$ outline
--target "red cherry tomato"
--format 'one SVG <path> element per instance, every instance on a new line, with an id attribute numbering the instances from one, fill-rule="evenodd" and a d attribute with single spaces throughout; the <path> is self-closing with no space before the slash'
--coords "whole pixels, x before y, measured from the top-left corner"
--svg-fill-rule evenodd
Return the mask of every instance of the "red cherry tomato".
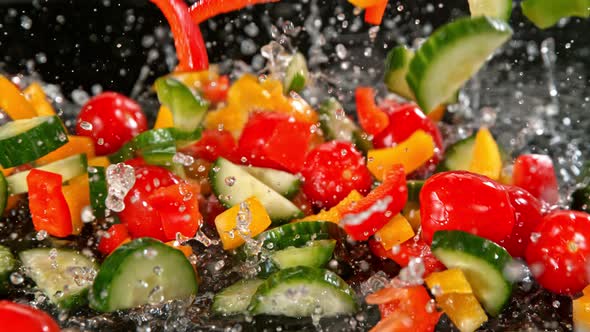
<path id="1" fill-rule="evenodd" d="M 127 228 L 124 224 L 116 224 L 111 226 L 101 238 L 98 245 L 98 249 L 102 254 L 107 255 L 109 254 L 126 241 L 130 240 L 130 237 Z"/>
<path id="2" fill-rule="evenodd" d="M 196 142 L 187 147 L 183 148 L 181 152 L 188 154 L 196 158 L 201 158 L 211 162 L 215 161 L 219 157 L 223 157 L 233 162 L 239 162 L 239 159 L 237 155 L 237 148 L 236 141 L 229 131 L 221 130 L 205 130 L 202 134 L 201 138 Z"/>
<path id="3" fill-rule="evenodd" d="M 529 193 L 523 189 L 513 186 L 504 186 L 509 196 L 511 205 L 515 208 L 515 223 L 511 234 L 506 238 L 499 242 L 500 245 L 507 249 L 510 254 L 514 257 L 524 257 L 525 251 L 527 246 L 530 241 L 530 236 L 534 229 L 541 221 L 543 217 L 542 210 L 542 203 Z"/>
<path id="4" fill-rule="evenodd" d="M 200 211 L 202 211 L 204 221 L 208 224 L 214 226 L 214 221 L 217 216 L 225 211 L 226 209 L 219 201 L 215 195 L 211 195 L 206 198 L 200 195 L 199 200 Z"/>
<path id="5" fill-rule="evenodd" d="M 502 185 L 484 176 L 462 171 L 451 171 L 437 174 L 427 179 L 420 193 L 420 209 L 421 215 L 422 237 L 426 243 L 430 245 L 434 232 L 441 230 L 461 230 L 498 242 L 511 234 L 515 221 L 514 209 L 511 204 L 509 196 Z"/>
<path id="6" fill-rule="evenodd" d="M 203 86 L 202 91 L 205 98 L 211 102 L 218 103 L 222 102 L 226 100 L 230 84 L 229 77 L 226 75 L 222 75 L 216 80 L 212 81 L 207 84 Z"/>
<path id="7" fill-rule="evenodd" d="M 2 300 L 0 303 L 0 323 L 1 321 L 3 331 L 34 332 L 59 332 L 60 328 L 50 315 L 41 310 L 25 305 L 15 303 L 10 301 Z"/>
<path id="8" fill-rule="evenodd" d="M 559 188 L 553 164 L 551 158 L 545 155 L 530 154 L 528 155 L 522 155 L 517 158 L 514 164 L 513 171 L 513 185 L 523 188 L 537 198 L 552 205 L 557 203 L 559 199 Z"/>
<path id="9" fill-rule="evenodd" d="M 148 203 L 158 212 L 161 218 L 164 233 L 167 240 L 175 240 L 178 232 L 187 237 L 193 237 L 196 233 L 202 221 L 202 217 L 199 211 L 199 204 L 198 200 L 199 188 L 187 183 L 180 183 L 170 186 L 158 189 L 148 197 Z"/>
<path id="10" fill-rule="evenodd" d="M 310 151 L 305 160 L 305 166 L 301 173 L 303 177 L 303 191 L 307 197 L 316 207 L 323 208 L 329 208 L 335 205 L 343 199 L 354 189 L 358 190 L 361 194 L 365 194 L 370 190 L 372 183 L 372 178 L 368 169 L 365 164 L 363 156 L 355 149 L 353 145 L 347 142 L 331 141 L 320 145 Z"/>
<path id="11" fill-rule="evenodd" d="M 422 239 L 411 239 L 390 250 L 386 250 L 381 243 L 373 239 L 369 240 L 369 246 L 373 254 L 379 257 L 393 260 L 402 267 L 408 266 L 411 258 L 421 258 L 423 262 L 425 270 L 424 277 L 429 275 L 433 272 L 445 270 L 445 267 L 432 253 L 429 246 Z"/>
<path id="12" fill-rule="evenodd" d="M 426 167 L 432 167 L 440 161 L 444 153 L 443 141 L 440 131 L 434 122 L 424 115 L 424 113 L 414 104 L 398 104 L 391 101 L 384 101 L 379 106 L 388 114 L 389 120 L 389 124 L 386 129 L 374 137 L 373 142 L 375 148 L 384 148 L 393 146 L 409 138 L 412 134 L 418 130 L 422 130 L 431 135 L 438 149 L 434 156 L 427 162 Z"/>
<path id="13" fill-rule="evenodd" d="M 577 211 L 558 211 L 545 216 L 542 222 L 535 229 L 530 242 L 526 250 L 526 259 L 537 281 L 545 288 L 560 294 L 573 294 L 581 291 L 589 283 L 587 258 L 590 253 L 590 215 L 586 213 Z"/>
<path id="14" fill-rule="evenodd" d="M 104 155 L 112 153 L 116 151 L 124 145 L 129 140 L 147 129 L 147 120 L 139 105 L 133 100 L 120 94 L 113 92 L 106 92 L 94 97 L 83 106 L 78 116 L 76 124 L 76 131 L 77 135 L 89 137 L 94 140 L 95 150 L 97 155 Z"/>
<path id="15" fill-rule="evenodd" d="M 144 166 L 148 165 L 142 157 L 134 157 L 136 158 L 129 159 L 124 161 L 125 164 L 135 168 L 135 167 Z"/>
<path id="16" fill-rule="evenodd" d="M 163 229 L 161 217 L 157 210 L 152 207 L 148 200 L 149 197 L 156 189 L 170 186 L 179 182 L 178 178 L 171 172 L 163 168 L 155 166 L 142 166 L 134 168 L 136 180 L 134 185 L 125 198 L 125 209 L 119 213 L 119 217 L 122 223 L 126 225 L 130 234 L 133 238 L 146 237 L 150 237 L 165 241 L 166 237 Z"/>

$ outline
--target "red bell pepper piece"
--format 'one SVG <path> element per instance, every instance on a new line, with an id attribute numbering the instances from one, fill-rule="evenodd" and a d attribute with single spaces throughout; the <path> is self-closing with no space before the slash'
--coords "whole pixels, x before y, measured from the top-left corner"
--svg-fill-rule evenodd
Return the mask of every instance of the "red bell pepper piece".
<path id="1" fill-rule="evenodd" d="M 73 229 L 71 216 L 67 202 L 62 192 L 62 176 L 58 174 L 44 171 L 36 169 L 32 169 L 27 177 L 27 183 L 29 191 L 29 206 L 35 230 L 39 231 L 44 230 L 50 235 L 58 237 L 66 237 L 72 234 Z"/>
<path id="2" fill-rule="evenodd" d="M 379 257 L 393 260 L 402 267 L 407 267 L 411 258 L 421 258 L 425 268 L 424 277 L 426 277 L 433 272 L 445 270 L 445 267 L 432 253 L 429 246 L 421 239 L 411 239 L 404 242 L 394 249 L 387 251 L 379 241 L 372 239 L 369 242 L 369 246 L 373 254 Z"/>
<path id="3" fill-rule="evenodd" d="M 556 204 L 559 200 L 559 189 L 553 163 L 549 156 L 536 154 L 520 155 L 514 163 L 513 172 L 513 185 L 517 186 L 526 190 L 538 199 L 550 204 Z"/>
<path id="4" fill-rule="evenodd" d="M 227 98 L 228 90 L 229 90 L 230 82 L 228 75 L 222 75 L 216 80 L 214 80 L 203 86 L 202 91 L 205 98 L 211 102 L 216 103 L 224 102 Z"/>
<path id="5" fill-rule="evenodd" d="M 150 0 L 160 8 L 167 20 L 171 28 L 174 38 L 176 51 L 179 63 L 176 71 L 199 71 L 207 69 L 209 67 L 207 51 L 202 34 L 198 25 L 192 21 L 188 7 L 183 0 Z"/>
<path id="6" fill-rule="evenodd" d="M 381 184 L 361 200 L 344 211 L 343 216 L 344 230 L 354 239 L 358 241 L 364 241 L 384 226 L 396 215 L 400 212 L 406 203 L 408 196 L 405 173 L 402 165 L 394 165 L 391 169 L 387 171 Z"/>
<path id="7" fill-rule="evenodd" d="M 105 255 L 108 255 L 123 243 L 131 239 L 127 228 L 124 224 L 116 224 L 112 225 L 100 239 L 98 246 L 98 251 Z"/>
<path id="8" fill-rule="evenodd" d="M 389 126 L 389 116 L 375 104 L 375 92 L 373 88 L 367 87 L 358 87 L 355 91 L 357 112 L 360 125 L 369 135 L 376 135 L 380 133 Z"/>
<path id="9" fill-rule="evenodd" d="M 188 154 L 196 158 L 201 158 L 211 162 L 215 161 L 219 157 L 223 157 L 233 162 L 238 162 L 239 158 L 237 155 L 237 146 L 236 141 L 229 131 L 221 130 L 213 130 L 209 129 L 203 131 L 201 138 L 196 142 L 182 149 L 181 152 Z"/>
<path id="10" fill-rule="evenodd" d="M 153 208 L 158 211 L 162 221 L 162 225 L 166 240 L 172 240 L 176 239 L 177 232 L 187 237 L 193 237 L 196 233 L 203 219 L 199 211 L 199 204 L 198 199 L 199 189 L 191 184 L 182 182 L 177 184 L 159 189 L 153 192 L 147 200 Z"/>
<path id="11" fill-rule="evenodd" d="M 190 7 L 189 12 L 194 22 L 198 24 L 208 19 L 223 13 L 226 13 L 238 10 L 251 5 L 280 1 L 278 0 L 198 0 L 195 4 Z"/>
<path id="12" fill-rule="evenodd" d="M 387 6 L 388 0 L 382 0 L 377 4 L 373 6 L 369 7 L 365 10 L 365 22 L 375 25 L 380 25 L 382 22 L 383 17 Z"/>

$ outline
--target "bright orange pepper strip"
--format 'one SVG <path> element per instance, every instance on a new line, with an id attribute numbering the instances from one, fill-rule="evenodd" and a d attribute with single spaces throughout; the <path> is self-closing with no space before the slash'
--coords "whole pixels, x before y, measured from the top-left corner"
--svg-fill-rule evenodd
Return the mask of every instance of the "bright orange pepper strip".
<path id="1" fill-rule="evenodd" d="M 27 119 L 37 116 L 34 108 L 27 100 L 21 91 L 9 80 L 0 74 L 0 107 L 12 120 Z"/>

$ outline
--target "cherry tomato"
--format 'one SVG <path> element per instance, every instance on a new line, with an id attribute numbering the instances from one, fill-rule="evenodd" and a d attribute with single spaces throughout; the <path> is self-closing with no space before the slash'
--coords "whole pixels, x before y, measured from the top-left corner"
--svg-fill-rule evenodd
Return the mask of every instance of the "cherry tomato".
<path id="1" fill-rule="evenodd" d="M 202 211 L 204 221 L 210 225 L 215 226 L 214 220 L 219 214 L 223 213 L 226 209 L 219 201 L 215 195 L 211 195 L 206 198 L 200 195 L 199 200 L 200 211 Z"/>
<path id="2" fill-rule="evenodd" d="M 202 134 L 201 138 L 196 142 L 182 149 L 182 152 L 190 155 L 196 158 L 204 159 L 211 162 L 215 161 L 219 157 L 223 157 L 233 162 L 239 162 L 239 159 L 237 155 L 237 148 L 236 141 L 229 131 L 222 130 L 205 130 Z"/>
<path id="3" fill-rule="evenodd" d="M 226 75 L 222 75 L 216 80 L 210 82 L 204 86 L 203 85 L 202 91 L 205 98 L 211 102 L 218 103 L 222 102 L 226 100 L 230 84 L 229 77 Z"/>
<path id="4" fill-rule="evenodd" d="M 160 214 L 151 205 L 148 200 L 150 194 L 159 188 L 170 186 L 179 182 L 178 178 L 172 172 L 160 167 L 147 165 L 134 168 L 136 180 L 134 185 L 124 199 L 125 209 L 119 213 L 119 217 L 122 223 L 128 227 L 129 234 L 134 238 L 145 237 L 152 237 L 163 241 L 166 239 L 163 228 Z"/>
<path id="5" fill-rule="evenodd" d="M 379 257 L 393 260 L 402 267 L 405 267 L 409 265 L 410 259 L 415 258 L 421 258 L 425 269 L 424 276 L 425 277 L 429 275 L 433 272 L 445 270 L 445 266 L 433 255 L 429 247 L 423 240 L 414 238 L 404 242 L 391 250 L 386 250 L 380 242 L 373 239 L 369 240 L 369 246 L 373 254 Z"/>
<path id="6" fill-rule="evenodd" d="M 109 254 L 122 244 L 125 242 L 130 240 L 130 237 L 127 228 L 124 224 L 115 224 L 110 227 L 103 236 L 99 239 L 98 249 L 102 254 L 107 255 Z"/>
<path id="7" fill-rule="evenodd" d="M 508 194 L 502 185 L 484 176 L 462 171 L 441 172 L 427 179 L 420 193 L 420 208 L 422 232 L 422 237 L 426 243 L 430 245 L 434 232 L 441 230 L 462 230 L 488 239 L 497 242 L 505 238 L 511 233 L 515 223 L 515 214 Z"/>
<path id="8" fill-rule="evenodd" d="M 530 242 L 526 250 L 526 260 L 537 281 L 545 288 L 560 294 L 573 294 L 581 291 L 589 283 L 587 258 L 590 253 L 590 215 L 586 213 L 577 211 L 558 211 L 545 216 L 542 221 L 535 229 Z"/>
<path id="9" fill-rule="evenodd" d="M 513 185 L 523 188 L 537 198 L 552 205 L 557 203 L 559 199 L 559 188 L 553 164 L 551 158 L 545 155 L 530 154 L 528 155 L 522 155 L 517 158 L 514 164 L 513 171 Z"/>
<path id="10" fill-rule="evenodd" d="M 0 323 L 1 321 L 3 331 L 36 332 L 59 332 L 60 328 L 50 315 L 41 310 L 25 305 L 19 304 L 1 299 L 0 304 Z"/>
<path id="11" fill-rule="evenodd" d="M 499 242 L 500 245 L 507 249 L 510 254 L 514 257 L 524 257 L 525 251 L 527 246 L 530 241 L 530 236 L 534 229 L 541 221 L 543 217 L 542 210 L 542 203 L 529 193 L 523 189 L 513 186 L 504 186 L 509 196 L 511 205 L 515 208 L 515 223 L 511 234 L 506 238 Z"/>
<path id="12" fill-rule="evenodd" d="M 347 142 L 331 141 L 320 145 L 310 151 L 306 158 L 304 168 L 301 172 L 304 179 L 303 184 L 303 191 L 309 200 L 317 207 L 326 209 L 334 206 L 344 198 L 354 189 L 358 190 L 361 194 L 365 194 L 370 190 L 372 183 L 372 178 L 368 169 L 365 164 L 363 156 L 355 149 L 353 145 Z"/>
<path id="13" fill-rule="evenodd" d="M 120 148 L 129 140 L 147 129 L 147 120 L 139 105 L 133 100 L 120 94 L 113 92 L 105 92 L 89 100 L 82 108 L 78 116 L 76 124 L 76 131 L 77 135 L 89 137 L 93 139 L 97 155 L 105 155 L 115 152 Z"/>
<path id="14" fill-rule="evenodd" d="M 177 232 L 187 237 L 193 237 L 196 233 L 202 221 L 202 217 L 199 211 L 199 207 L 198 196 L 199 192 L 198 187 L 192 185 L 188 183 L 180 183 L 166 187 L 159 188 L 149 196 L 148 201 L 151 206 L 160 214 L 164 233 L 167 241 L 176 239 Z"/>
<path id="15" fill-rule="evenodd" d="M 435 154 L 426 164 L 425 168 L 430 168 L 439 163 L 444 153 L 444 148 L 441 134 L 435 123 L 431 120 L 414 104 L 400 104 L 390 101 L 384 101 L 379 106 L 385 111 L 389 118 L 389 124 L 386 129 L 374 137 L 373 142 L 375 148 L 384 148 L 393 146 L 409 138 L 412 134 L 418 130 L 422 130 L 431 135 L 438 149 Z"/>

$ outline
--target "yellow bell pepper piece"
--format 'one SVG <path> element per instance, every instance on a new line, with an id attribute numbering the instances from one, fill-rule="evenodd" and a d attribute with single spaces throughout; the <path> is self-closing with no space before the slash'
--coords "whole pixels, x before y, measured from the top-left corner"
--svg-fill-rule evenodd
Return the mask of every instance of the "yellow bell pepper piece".
<path id="1" fill-rule="evenodd" d="M 590 285 L 589 285 L 585 287 L 582 292 L 583 292 L 583 295 L 587 295 L 590 296 Z"/>
<path id="2" fill-rule="evenodd" d="M 161 106 L 158 112 L 156 120 L 154 125 L 154 129 L 169 128 L 174 127 L 173 116 L 173 115 L 169 108 L 165 106 Z"/>
<path id="3" fill-rule="evenodd" d="M 451 269 L 443 271 L 431 273 L 425 280 L 427 285 L 432 291 L 435 296 L 440 295 L 453 293 L 464 294 L 471 294 L 473 293 L 472 289 L 463 272 L 459 269 Z"/>
<path id="4" fill-rule="evenodd" d="M 213 65 L 207 70 L 195 72 L 175 72 L 170 74 L 170 76 L 180 81 L 185 85 L 191 88 L 196 90 L 200 90 L 203 86 L 207 84 L 211 81 L 215 81 L 219 78 L 218 67 Z"/>
<path id="5" fill-rule="evenodd" d="M 485 127 L 480 129 L 476 135 L 474 146 L 473 155 L 469 169 L 471 172 L 484 175 L 494 180 L 499 180 L 502 167 L 502 162 L 500 152 L 497 144 L 489 130 Z"/>
<path id="6" fill-rule="evenodd" d="M 436 298 L 436 301 L 439 306 L 447 315 L 457 328 L 462 332 L 472 332 L 476 330 L 484 323 L 488 320 L 488 318 L 485 312 L 473 294 L 462 294 L 453 293 L 442 295 Z"/>
<path id="7" fill-rule="evenodd" d="M 349 0 L 347 1 L 356 7 L 365 9 L 365 8 L 369 7 L 374 6 L 380 2 L 380 0 Z"/>
<path id="8" fill-rule="evenodd" d="M 426 115 L 429 119 L 435 122 L 440 122 L 444 116 L 444 115 L 446 112 L 446 105 L 442 104 L 441 104 L 433 110 Z"/>
<path id="9" fill-rule="evenodd" d="M 111 164 L 108 158 L 109 157 L 102 156 L 100 157 L 95 157 L 88 160 L 88 166 L 95 167 L 107 167 Z"/>
<path id="10" fill-rule="evenodd" d="M 180 244 L 176 241 L 170 241 L 165 243 L 167 245 L 181 251 L 187 258 L 193 254 L 193 251 L 191 246 L 187 245 L 182 245 Z"/>
<path id="11" fill-rule="evenodd" d="M 44 156 L 40 158 L 35 162 L 37 166 L 45 165 L 74 155 L 84 153 L 89 159 L 95 157 L 95 152 L 93 140 L 91 138 L 83 136 L 78 136 L 70 135 L 66 144 Z"/>
<path id="12" fill-rule="evenodd" d="M 393 147 L 389 148 L 369 150 L 368 155 L 368 161 L 367 166 L 376 179 L 382 182 L 384 173 L 395 164 L 402 164 L 407 175 L 417 169 L 433 156 L 436 147 L 432 136 L 422 130 L 418 130 L 411 135 L 408 139 Z"/>
<path id="13" fill-rule="evenodd" d="M 414 231 L 418 231 L 420 227 L 421 223 L 420 206 L 417 202 L 407 202 L 402 211 L 402 213 L 404 216 L 408 221 L 414 230 Z"/>
<path id="14" fill-rule="evenodd" d="M 4 176 L 8 176 L 13 173 L 13 172 L 15 168 L 13 167 L 8 168 L 4 168 L 0 167 L 0 171 Z"/>
<path id="15" fill-rule="evenodd" d="M 506 185 L 512 185 L 513 183 L 513 165 L 510 165 L 503 167 L 500 173 L 499 182 Z"/>
<path id="16" fill-rule="evenodd" d="M 80 234 L 83 226 L 82 215 L 82 211 L 84 207 L 90 205 L 90 196 L 88 176 L 84 174 L 70 180 L 67 185 L 63 186 L 62 189 L 63 194 L 68 205 L 72 220 L 73 231 L 72 234 L 76 235 Z"/>
<path id="17" fill-rule="evenodd" d="M 238 215 L 241 211 L 241 204 L 238 204 L 218 215 L 215 219 L 215 224 L 222 243 L 225 250 L 229 250 L 234 249 L 245 243 L 245 240 L 236 228 L 237 224 Z M 248 209 L 251 220 L 248 226 L 249 234 L 246 234 L 250 237 L 253 237 L 259 234 L 268 228 L 271 224 L 270 218 L 261 202 L 256 197 L 252 197 L 244 201 Z"/>
<path id="18" fill-rule="evenodd" d="M 332 222 L 338 224 L 342 218 L 342 211 L 349 206 L 362 199 L 363 197 L 358 191 L 352 190 L 348 195 L 335 206 L 326 211 L 324 209 L 317 214 L 308 216 L 304 218 L 296 220 L 295 222 L 308 221 L 327 221 Z"/>
<path id="19" fill-rule="evenodd" d="M 35 111 L 37 116 L 52 116 L 56 115 L 54 108 L 48 100 L 46 95 L 41 86 L 37 83 L 31 83 L 23 92 L 25 96 L 33 107 Z"/>
<path id="20" fill-rule="evenodd" d="M 590 331 L 590 297 L 585 289 L 584 295 L 577 299 L 573 300 L 573 319 L 574 331 L 579 332 L 586 332 Z"/>
<path id="21" fill-rule="evenodd" d="M 387 223 L 383 228 L 376 232 L 375 239 L 381 243 L 386 250 L 389 250 L 396 245 L 398 245 L 410 239 L 415 236 L 412 226 L 404 216 L 400 214 L 398 214 Z"/>
<path id="22" fill-rule="evenodd" d="M 18 88 L 9 80 L 0 74 L 0 107 L 12 120 L 27 119 L 37 116 L 35 110 Z"/>

